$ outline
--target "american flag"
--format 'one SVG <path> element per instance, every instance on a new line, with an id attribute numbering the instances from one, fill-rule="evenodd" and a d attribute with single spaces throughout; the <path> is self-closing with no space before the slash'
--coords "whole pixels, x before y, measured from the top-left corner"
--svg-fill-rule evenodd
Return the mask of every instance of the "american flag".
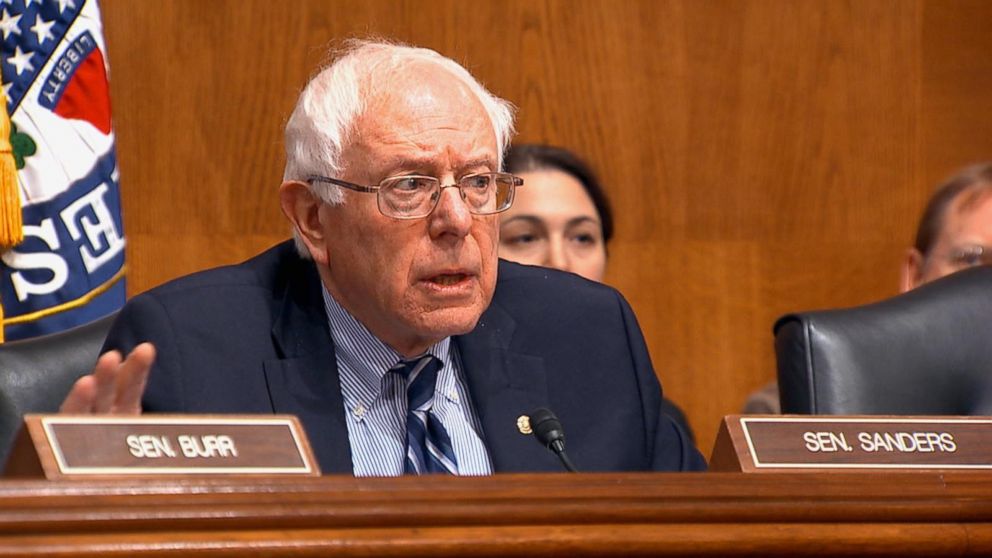
<path id="1" fill-rule="evenodd" d="M 4 329 L 8 340 L 40 335 L 79 325 L 117 310 L 124 302 L 124 247 L 114 135 L 112 130 L 105 50 L 99 8 L 95 0 L 0 0 L 0 70 L 12 126 L 11 137 L 23 209 L 25 241 L 4 254 L 0 266 L 0 301 L 4 309 Z"/>

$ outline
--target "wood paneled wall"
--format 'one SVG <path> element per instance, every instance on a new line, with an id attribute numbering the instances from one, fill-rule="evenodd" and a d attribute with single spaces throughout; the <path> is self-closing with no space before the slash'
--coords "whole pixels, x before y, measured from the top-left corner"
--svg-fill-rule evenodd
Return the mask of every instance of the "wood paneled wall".
<path id="1" fill-rule="evenodd" d="M 685 407 L 705 454 L 709 452 L 720 416 L 738 411 L 747 393 L 774 378 L 771 323 L 787 311 L 866 303 L 896 293 L 898 263 L 913 234 L 917 217 L 935 183 L 961 165 L 992 157 L 992 34 L 992 3 L 984 1 L 896 0 L 684 0 L 500 0 L 320 0 L 285 2 L 258 0 L 142 2 L 103 0 L 129 257 L 129 290 L 132 295 L 190 271 L 242 260 L 288 235 L 275 197 L 282 170 L 281 129 L 302 86 L 334 42 L 352 36 L 382 36 L 433 48 L 462 62 L 492 90 L 519 106 L 519 139 L 570 146 L 587 157 L 603 176 L 615 206 L 618 228 L 607 279 L 630 299 L 639 317 L 667 394 Z"/>

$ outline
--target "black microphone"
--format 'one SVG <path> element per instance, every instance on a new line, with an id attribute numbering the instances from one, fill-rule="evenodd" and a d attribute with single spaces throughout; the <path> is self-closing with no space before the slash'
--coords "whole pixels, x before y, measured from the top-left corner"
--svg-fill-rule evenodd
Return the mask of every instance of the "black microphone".
<path id="1" fill-rule="evenodd" d="M 556 454 L 566 469 L 570 472 L 578 472 L 568 457 L 565 451 L 565 436 L 561 423 L 553 412 L 546 408 L 539 408 L 530 413 L 529 420 L 532 431 L 538 441 Z"/>

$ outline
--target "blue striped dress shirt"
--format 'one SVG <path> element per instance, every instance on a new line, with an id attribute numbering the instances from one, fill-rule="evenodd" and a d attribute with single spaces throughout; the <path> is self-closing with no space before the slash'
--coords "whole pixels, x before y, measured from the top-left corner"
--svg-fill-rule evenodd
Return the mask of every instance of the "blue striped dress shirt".
<path id="1" fill-rule="evenodd" d="M 324 288 L 323 295 L 334 346 L 345 410 L 345 415 L 355 476 L 397 476 L 403 474 L 406 443 L 406 426 L 407 402 L 405 383 L 398 374 L 386 374 L 402 357 L 370 332 L 352 316 Z M 440 420 L 449 434 L 458 464 L 457 475 L 487 475 L 492 473 L 492 464 L 481 435 L 481 427 L 473 408 L 460 370 L 461 366 L 455 346 L 448 337 L 429 348 L 428 352 L 442 361 L 443 366 L 439 372 L 431 410 Z"/>

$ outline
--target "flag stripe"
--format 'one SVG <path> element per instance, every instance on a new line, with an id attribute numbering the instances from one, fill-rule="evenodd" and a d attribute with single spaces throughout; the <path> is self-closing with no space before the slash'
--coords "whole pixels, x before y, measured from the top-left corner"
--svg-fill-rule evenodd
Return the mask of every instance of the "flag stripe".
<path id="1" fill-rule="evenodd" d="M 62 312 L 83 306 L 110 289 L 116 283 L 124 278 L 126 274 L 126 264 L 109 280 L 102 284 L 83 296 L 71 301 L 49 308 L 3 320 L 3 326 L 34 321 Z"/>

